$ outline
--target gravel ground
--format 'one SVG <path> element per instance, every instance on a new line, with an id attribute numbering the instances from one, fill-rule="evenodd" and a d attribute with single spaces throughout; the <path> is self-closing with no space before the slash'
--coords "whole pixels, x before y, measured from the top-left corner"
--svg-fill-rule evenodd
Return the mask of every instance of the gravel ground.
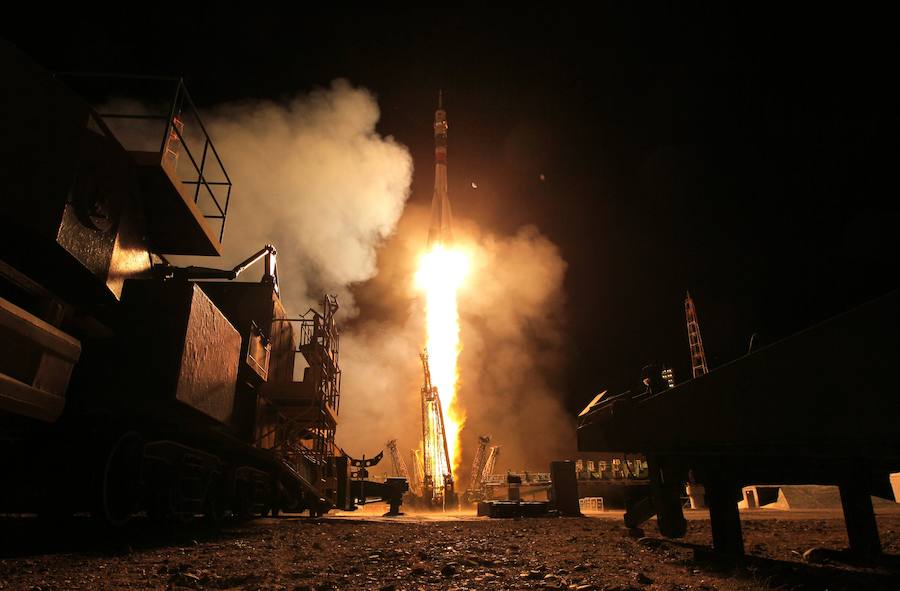
<path id="1" fill-rule="evenodd" d="M 381 518 L 374 515 L 267 519 L 229 525 L 213 535 L 198 527 L 162 528 L 139 523 L 114 537 L 97 530 L 88 520 L 77 521 L 60 530 L 28 519 L 0 519 L 3 540 L 0 549 L 0 589 L 47 590 L 82 589 L 217 589 L 310 591 L 348 589 L 399 590 L 440 589 L 456 590 L 495 589 L 659 590 L 816 589 L 900 589 L 900 511 L 879 514 L 879 526 L 887 557 L 877 565 L 852 564 L 836 552 L 815 551 L 804 558 L 803 553 L 813 547 L 840 549 L 848 543 L 839 512 L 801 514 L 760 512 L 743 515 L 747 558 L 738 562 L 715 558 L 708 551 L 710 532 L 705 513 L 690 514 L 688 535 L 680 541 L 666 541 L 659 537 L 654 524 L 648 522 L 645 536 L 625 529 L 618 513 L 590 517 L 495 520 L 465 516 Z"/>

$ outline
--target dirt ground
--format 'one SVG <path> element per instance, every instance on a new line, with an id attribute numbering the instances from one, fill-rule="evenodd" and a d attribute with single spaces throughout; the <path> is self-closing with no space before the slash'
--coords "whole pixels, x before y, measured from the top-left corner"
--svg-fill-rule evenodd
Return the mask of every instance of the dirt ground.
<path id="1" fill-rule="evenodd" d="M 465 515 L 382 518 L 374 514 L 328 516 L 324 518 L 286 517 L 230 524 L 214 535 L 197 526 L 163 527 L 140 523 L 114 536 L 99 530 L 86 518 L 59 529 L 30 519 L 0 519 L 0 589 L 55 591 L 69 589 L 217 589 L 306 591 L 356 589 L 391 590 L 445 589 L 449 590 L 506 589 L 648 590 L 829 589 L 900 589 L 900 510 L 881 511 L 877 520 L 887 556 L 876 565 L 853 563 L 842 554 L 818 550 L 804 559 L 803 552 L 814 547 L 839 550 L 848 544 L 839 511 L 808 512 L 755 511 L 742 513 L 748 557 L 737 561 L 717 558 L 709 553 L 710 533 L 706 512 L 690 512 L 688 536 L 678 541 L 664 541 L 649 521 L 643 537 L 623 527 L 620 513 L 611 512 L 580 518 L 493 520 Z"/>

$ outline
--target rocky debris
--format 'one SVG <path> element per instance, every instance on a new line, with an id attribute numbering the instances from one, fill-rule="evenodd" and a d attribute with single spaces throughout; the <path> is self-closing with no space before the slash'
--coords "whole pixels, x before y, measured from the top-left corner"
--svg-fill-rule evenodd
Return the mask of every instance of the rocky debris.
<path id="1" fill-rule="evenodd" d="M 227 524 L 215 537 L 187 530 L 183 537 L 161 542 L 130 539 L 131 553 L 121 554 L 122 543 L 89 546 L 80 537 L 71 551 L 21 556 L 21 550 L 10 551 L 0 559 L 0 591 L 35 588 L 44 591 L 92 589 L 119 589 L 263 591 L 418 591 L 423 588 L 453 591 L 540 589 L 559 591 L 702 591 L 759 591 L 766 588 L 815 589 L 896 588 L 889 576 L 838 560 L 829 560 L 825 566 L 816 566 L 816 552 L 803 556 L 796 550 L 804 540 L 822 549 L 844 547 L 847 539 L 841 519 L 821 519 L 812 524 L 798 520 L 748 519 L 745 544 L 754 554 L 744 562 L 711 558 L 709 521 L 690 519 L 684 543 L 652 537 L 629 538 L 619 518 L 523 520 L 469 520 L 324 518 L 316 520 L 289 518 Z M 878 515 L 886 554 L 900 554 L 900 511 L 895 515 Z M 693 561 L 694 548 L 702 549 Z"/>
<path id="2" fill-rule="evenodd" d="M 626 532 L 626 536 L 630 538 L 639 539 L 645 537 L 644 530 L 640 528 L 627 528 Z"/>
<path id="3" fill-rule="evenodd" d="M 814 564 L 822 564 L 829 561 L 829 554 L 834 554 L 826 549 L 818 547 L 812 547 L 802 553 L 802 559 L 806 562 Z"/>
<path id="4" fill-rule="evenodd" d="M 650 548 L 657 548 L 664 545 L 665 541 L 659 538 L 646 537 L 642 537 L 638 539 L 638 544 L 645 547 Z"/>
<path id="5" fill-rule="evenodd" d="M 171 576 L 168 581 L 170 587 L 179 587 L 193 589 L 201 589 L 201 580 L 198 575 L 188 572 L 177 572 Z"/>
<path id="6" fill-rule="evenodd" d="M 418 567 L 413 568 L 410 573 L 413 577 L 420 577 L 426 574 L 426 570 L 425 568 L 421 566 L 416 566 Z"/>

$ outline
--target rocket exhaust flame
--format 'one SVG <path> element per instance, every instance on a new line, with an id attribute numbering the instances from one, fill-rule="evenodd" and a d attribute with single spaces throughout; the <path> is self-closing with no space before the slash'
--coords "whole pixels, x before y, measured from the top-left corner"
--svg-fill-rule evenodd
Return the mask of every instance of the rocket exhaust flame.
<path id="1" fill-rule="evenodd" d="M 416 287 L 425 294 L 427 340 L 426 345 L 427 355 L 423 357 L 428 393 L 423 388 L 423 459 L 426 479 L 432 478 L 433 499 L 441 498 L 445 502 L 444 489 L 453 487 L 453 471 L 460 465 L 460 431 L 465 418 L 456 403 L 458 375 L 458 358 L 460 350 L 460 329 L 457 302 L 457 293 L 468 271 L 469 255 L 452 244 L 451 212 L 447 186 L 447 118 L 440 99 L 434 122 L 435 144 L 435 185 L 428 238 L 428 249 L 420 258 L 415 278 Z M 427 404 L 438 406 L 428 410 Z"/>
<path id="2" fill-rule="evenodd" d="M 444 428 L 447 440 L 450 469 L 457 468 L 459 463 L 459 434 L 464 418 L 461 410 L 455 405 L 458 376 L 457 362 L 460 349 L 460 330 L 457 303 L 457 292 L 468 271 L 469 259 L 466 253 L 458 249 L 448 248 L 439 243 L 420 258 L 415 284 L 425 295 L 428 362 L 432 383 L 439 393 L 444 417 Z"/>

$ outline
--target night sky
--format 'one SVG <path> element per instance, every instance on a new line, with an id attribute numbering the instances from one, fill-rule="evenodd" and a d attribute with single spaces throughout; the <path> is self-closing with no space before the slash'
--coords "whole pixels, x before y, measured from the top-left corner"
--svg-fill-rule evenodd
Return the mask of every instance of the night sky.
<path id="1" fill-rule="evenodd" d="M 570 410 L 576 411 L 603 387 L 617 392 L 637 385 L 640 367 L 648 361 L 673 364 L 678 381 L 690 372 L 682 303 L 686 289 L 694 296 L 711 367 L 743 355 L 753 332 L 766 344 L 898 286 L 900 214 L 897 203 L 898 149 L 897 40 L 887 14 L 772 10 L 755 6 L 756 11 L 673 7 L 626 13 L 612 9 L 577 14 L 527 8 L 487 14 L 484 9 L 447 13 L 403 10 L 364 13 L 347 8 L 344 15 L 221 10 L 162 12 L 110 22 L 82 14 L 50 22 L 37 16 L 0 24 L 0 33 L 48 69 L 184 75 L 198 106 L 251 98 L 287 98 L 342 76 L 376 93 L 383 114 L 378 129 L 408 146 L 417 165 L 411 201 L 427 205 L 432 193 L 432 121 L 438 87 L 443 89 L 450 125 L 450 191 L 455 213 L 503 234 L 532 223 L 558 245 L 567 264 L 566 297 L 569 367 L 559 388 Z M 383 303 L 367 301 L 364 285 L 359 290 L 363 314 L 380 315 Z"/>

